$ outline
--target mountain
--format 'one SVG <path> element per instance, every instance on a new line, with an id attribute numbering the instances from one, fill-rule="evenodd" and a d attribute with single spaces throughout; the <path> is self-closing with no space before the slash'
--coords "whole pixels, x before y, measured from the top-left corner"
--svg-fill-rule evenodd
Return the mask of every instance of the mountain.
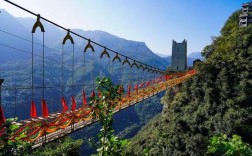
<path id="1" fill-rule="evenodd" d="M 192 67 L 193 65 L 193 61 L 198 60 L 196 59 L 204 60 L 204 58 L 202 57 L 200 52 L 196 52 L 198 53 L 192 53 L 188 55 L 187 60 L 187 65 L 188 67 Z M 168 65 L 169 67 L 171 64 L 171 62 L 172 56 L 170 56 L 162 58 Z"/>
<path id="2" fill-rule="evenodd" d="M 45 31 L 45 45 L 46 45 L 51 48 L 55 47 L 60 43 L 63 41 L 59 42 L 61 39 L 62 41 L 62 36 L 63 38 L 66 32 L 58 28 L 51 24 L 44 21 L 45 20 L 40 19 L 40 20 L 43 24 Z M 26 28 L 27 31 L 31 32 L 33 26 L 36 21 L 36 18 L 35 18 L 18 17 L 14 19 L 17 20 L 22 26 Z M 37 28 L 35 34 L 42 44 L 42 38 L 40 28 Z"/>
<path id="3" fill-rule="evenodd" d="M 1 52 L 0 62 L 3 63 L 7 61 L 14 61 L 18 59 L 22 60 L 24 59 L 28 59 L 30 56 L 25 52 L 29 49 L 31 49 L 31 44 L 28 42 L 19 38 L 14 36 L 20 36 L 24 38 L 30 38 L 31 34 L 28 30 L 27 31 L 23 25 L 22 25 L 14 18 L 7 12 L 3 9 L 0 9 L 1 13 L 0 14 L 0 21 L 7 21 L 5 22 L 0 22 L 0 30 L 1 44 L 0 48 Z M 23 52 L 18 52 L 17 48 L 18 49 L 22 51 Z M 10 32 L 12 34 L 7 34 Z M 16 47 L 14 48 L 9 48 L 11 47 Z"/>
<path id="4" fill-rule="evenodd" d="M 81 29 L 71 29 L 71 31 L 75 32 L 98 43 L 116 51 L 124 55 L 131 57 L 135 59 L 162 69 L 166 69 L 167 65 L 167 62 L 163 61 L 163 59 L 154 53 L 148 48 L 144 42 L 140 42 L 128 40 L 121 38 L 106 32 L 97 30 L 93 31 L 85 31 Z M 60 49 L 62 45 L 62 41 L 66 34 L 66 32 L 61 30 L 58 28 L 48 23 L 44 22 L 41 20 L 44 26 L 46 32 L 45 35 L 45 43 L 48 47 L 53 48 L 60 50 Z M 18 20 L 27 30 L 31 30 L 32 26 L 35 21 L 35 19 L 29 18 L 18 18 Z M 74 38 L 75 44 L 80 51 L 83 50 L 87 43 L 86 41 L 74 35 L 71 36 Z M 96 51 L 98 51 L 97 56 L 98 56 L 100 51 L 104 50 L 97 46 L 95 46 Z M 42 42 L 42 38 L 41 36 L 37 36 L 38 40 L 39 38 L 41 43 Z"/>
<path id="5" fill-rule="evenodd" d="M 202 52 L 193 52 L 189 54 L 188 57 L 191 58 L 203 60 L 204 58 L 201 53 Z"/>
<path id="6" fill-rule="evenodd" d="M 204 58 L 201 54 L 201 52 L 194 52 L 190 53 L 187 57 L 187 64 L 190 68 L 191 67 L 193 66 L 193 62 L 198 59 L 202 61 L 204 60 Z"/>
<path id="7" fill-rule="evenodd" d="M 159 53 L 154 53 L 157 55 L 161 57 L 161 58 L 165 58 L 169 56 L 170 55 L 167 55 Z"/>
<path id="8" fill-rule="evenodd" d="M 108 47 L 122 54 L 130 57 L 148 64 L 162 69 L 166 69 L 167 65 L 167 62 L 163 61 L 163 59 L 162 58 L 158 56 L 149 49 L 144 42 L 140 42 L 128 40 L 112 35 L 106 32 L 100 31 L 86 31 L 73 29 L 73 31 L 78 32 L 76 33 L 82 34 L 88 38 Z M 86 42 L 81 41 L 77 39 L 76 39 L 79 44 L 80 42 L 81 47 L 84 47 L 86 44 Z M 99 49 L 97 46 L 98 51 L 102 51 L 104 49 Z"/>

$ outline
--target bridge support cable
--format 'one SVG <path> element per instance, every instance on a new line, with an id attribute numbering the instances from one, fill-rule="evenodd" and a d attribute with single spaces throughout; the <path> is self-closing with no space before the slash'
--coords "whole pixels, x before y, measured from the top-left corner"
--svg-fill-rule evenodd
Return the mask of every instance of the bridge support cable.
<path id="1" fill-rule="evenodd" d="M 40 16 L 38 13 L 37 18 L 37 20 L 33 26 L 32 31 L 32 97 L 31 110 L 30 112 L 31 118 L 37 118 L 36 103 L 35 105 L 34 96 L 34 41 L 34 33 L 35 33 L 37 28 L 39 27 L 41 30 L 43 39 L 42 40 L 43 43 L 42 44 L 43 49 L 42 52 L 42 88 L 42 116 L 44 117 L 43 122 L 44 123 L 46 123 L 45 118 L 47 118 L 49 116 L 48 107 L 46 103 L 45 96 L 45 53 L 44 46 L 45 48 L 44 39 L 44 33 L 45 31 L 43 26 L 41 22 L 40 21 Z M 45 132 L 42 137 L 42 143 L 44 144 L 46 141 L 46 132 Z"/>
<path id="2" fill-rule="evenodd" d="M 92 89 L 91 93 L 92 91 L 91 96 L 94 97 L 95 96 L 94 87 L 94 53 L 95 51 L 92 44 L 91 45 L 91 41 L 92 40 L 88 39 L 88 43 L 85 47 L 84 49 L 84 53 L 85 53 L 89 50 L 91 50 L 93 54 L 92 57 L 92 68 L 93 68 L 91 73 L 92 85 Z"/>
<path id="3" fill-rule="evenodd" d="M 43 38 L 43 43 L 42 48 L 43 46 L 42 54 L 43 62 L 42 60 L 43 64 L 42 62 L 43 73 L 42 71 L 43 82 L 42 86 L 44 87 L 45 86 L 45 81 L 44 77 L 45 77 L 44 69 L 45 71 L 44 66 L 45 64 L 44 59 L 45 55 L 43 54 L 45 53 L 44 50 L 44 33 L 45 31 L 43 26 L 41 22 L 40 21 L 40 16 L 39 13 L 37 16 L 37 20 L 33 26 L 32 30 L 31 34 L 32 32 L 32 78 L 31 82 L 32 86 L 32 98 L 30 114 L 31 118 L 37 118 L 36 103 L 35 105 L 34 94 L 34 33 L 35 33 L 37 28 L 39 27 L 40 28 L 43 35 L 42 34 Z M 44 100 L 44 88 L 43 89 L 43 94 L 42 92 L 43 99 L 42 104 Z"/>
<path id="4" fill-rule="evenodd" d="M 100 56 L 100 77 L 102 77 L 102 60 L 103 56 L 107 56 L 108 60 L 108 65 L 107 70 L 108 68 L 107 72 L 108 70 L 108 77 L 111 77 L 110 72 L 110 54 L 107 52 L 106 47 L 105 47 Z M 105 68 L 106 63 L 105 61 L 104 66 Z"/>
<path id="5" fill-rule="evenodd" d="M 71 35 L 70 34 L 70 29 L 68 29 L 67 33 L 63 40 L 62 45 L 62 64 L 61 75 L 62 73 L 61 77 L 62 75 L 61 90 L 61 101 L 63 109 L 62 111 L 64 112 L 68 111 L 68 107 L 67 102 L 64 96 L 64 85 L 65 87 L 64 82 L 65 84 L 64 79 L 64 45 L 65 45 L 67 40 L 71 40 L 70 41 L 73 47 L 73 56 L 72 54 L 73 60 L 73 64 L 74 62 L 74 41 Z M 73 70 L 72 73 L 72 84 L 71 89 L 73 86 Z M 74 65 L 72 65 L 72 70 L 74 67 Z"/>
<path id="6" fill-rule="evenodd" d="M 94 57 L 94 53 L 92 53 L 92 74 L 91 72 L 92 76 L 92 88 L 94 93 L 95 87 L 95 75 L 94 77 L 95 73 L 95 68 Z"/>
<path id="7" fill-rule="evenodd" d="M 85 52 L 83 52 L 83 87 L 82 94 L 83 102 L 82 102 L 84 107 L 85 106 L 87 105 L 86 93 L 85 92 L 85 79 L 86 69 L 86 65 Z"/>
<path id="8" fill-rule="evenodd" d="M 124 88 L 128 89 L 126 90 L 127 92 L 127 94 L 125 94 L 127 98 L 128 103 L 127 103 L 129 106 L 130 102 L 130 98 L 131 82 L 131 71 L 133 70 L 130 70 L 131 65 L 130 62 L 129 62 L 127 57 L 125 57 L 125 59 L 122 64 L 122 66 L 124 66 L 123 70 L 123 74 L 126 80 L 125 79 L 124 83 L 125 81 Z M 127 67 L 126 69 L 125 64 L 128 64 L 128 73 L 127 71 Z"/>

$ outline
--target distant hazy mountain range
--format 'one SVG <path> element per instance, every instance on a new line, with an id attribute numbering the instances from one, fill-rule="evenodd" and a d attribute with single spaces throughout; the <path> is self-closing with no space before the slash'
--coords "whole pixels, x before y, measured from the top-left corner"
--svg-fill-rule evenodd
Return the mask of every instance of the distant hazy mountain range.
<path id="1" fill-rule="evenodd" d="M 169 56 L 170 55 L 167 55 L 159 53 L 154 53 L 157 55 L 161 57 L 161 58 L 165 58 Z"/>
<path id="2" fill-rule="evenodd" d="M 103 31 L 85 31 L 81 29 L 71 29 L 71 30 L 95 41 L 110 48 L 123 54 L 157 67 L 164 69 L 171 63 L 168 56 L 168 60 L 164 59 L 165 55 L 153 53 L 146 45 L 144 42 L 140 42 L 128 40 L 118 37 Z M 31 33 L 32 27 L 36 19 L 32 18 L 17 18 L 12 16 L 2 9 L 1 11 L 0 18 L 1 21 L 9 21 L 7 22 L 1 22 L 0 29 L 24 38 L 31 40 Z M 45 36 L 45 45 L 48 47 L 60 50 L 61 48 L 61 44 L 66 32 L 52 25 L 42 21 L 46 31 Z M 5 38 L 5 44 L 13 44 L 23 50 L 31 49 L 31 43 L 25 42 L 17 38 L 1 33 L 2 37 Z M 11 49 L 1 46 L 0 50 L 6 51 L 10 51 L 9 53 L 5 53 L 0 57 L 0 61 L 4 62 L 8 60 L 13 60 L 21 58 L 24 59 L 25 55 L 22 56 Z M 86 41 L 83 40 L 74 36 L 75 46 L 77 46 L 79 50 L 82 50 L 86 44 Z M 42 44 L 42 38 L 39 29 L 37 29 L 34 41 Z M 197 59 L 198 58 L 202 58 L 199 52 L 196 52 L 189 55 L 188 57 Z M 103 50 L 96 46 L 98 52 Z M 27 55 L 28 58 L 31 57 Z"/>
<path id="3" fill-rule="evenodd" d="M 202 54 L 201 56 L 201 52 L 193 52 L 189 54 L 188 57 L 192 58 L 203 59 Z M 157 55 L 163 58 L 169 57 L 171 55 L 167 55 L 159 53 L 154 53 Z"/>
<path id="4" fill-rule="evenodd" d="M 201 52 L 193 52 L 189 54 L 188 57 L 189 58 L 199 59 L 202 60 L 205 58 L 203 56 L 202 58 Z"/>
<path id="5" fill-rule="evenodd" d="M 201 52 L 194 52 L 190 53 L 187 57 L 187 65 L 190 66 L 188 67 L 193 66 L 193 61 L 197 59 L 204 60 L 204 57 L 202 57 Z M 157 55 L 161 57 L 164 61 L 166 61 L 169 66 L 171 63 L 171 56 L 164 55 L 162 54 L 156 53 Z"/>

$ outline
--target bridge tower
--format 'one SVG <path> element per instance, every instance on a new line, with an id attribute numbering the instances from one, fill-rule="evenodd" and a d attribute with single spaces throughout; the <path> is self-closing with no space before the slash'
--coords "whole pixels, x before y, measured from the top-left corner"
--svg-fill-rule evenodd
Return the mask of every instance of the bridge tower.
<path id="1" fill-rule="evenodd" d="M 187 65 L 187 41 L 185 40 L 184 39 L 182 43 L 177 43 L 177 42 L 173 40 L 172 47 L 172 53 L 171 66 L 171 70 L 174 71 L 184 71 L 186 69 Z"/>

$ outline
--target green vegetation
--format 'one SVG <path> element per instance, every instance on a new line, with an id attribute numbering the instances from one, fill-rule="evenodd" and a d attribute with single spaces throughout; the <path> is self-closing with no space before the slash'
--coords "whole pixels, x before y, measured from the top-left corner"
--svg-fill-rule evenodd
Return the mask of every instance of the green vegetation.
<path id="1" fill-rule="evenodd" d="M 252 148 L 249 144 L 242 142 L 242 141 L 241 137 L 237 135 L 233 135 L 231 140 L 229 137 L 228 139 L 226 135 L 216 135 L 210 138 L 210 144 L 208 147 L 208 152 L 206 153 L 217 155 L 221 155 L 234 156 L 238 155 L 241 156 L 245 156 L 252 155 Z"/>
<path id="2" fill-rule="evenodd" d="M 96 85 L 97 85 L 96 89 L 100 92 L 100 95 L 91 97 L 90 102 L 91 100 L 90 105 L 93 106 L 94 110 L 92 113 L 93 119 L 95 120 L 99 118 L 99 121 L 101 125 L 101 129 L 99 135 L 98 133 L 99 141 L 99 147 L 97 150 L 97 155 L 101 156 L 124 155 L 124 152 L 122 151 L 122 147 L 128 144 L 128 140 L 121 140 L 117 137 L 114 135 L 114 131 L 112 128 L 114 111 L 116 107 L 119 103 L 117 102 L 120 100 L 123 90 L 122 86 L 117 85 L 113 85 L 112 81 L 108 78 L 97 78 L 96 81 Z"/>
<path id="3" fill-rule="evenodd" d="M 174 97 L 173 89 L 167 90 L 165 97 L 162 100 L 164 104 L 164 109 L 162 113 L 155 118 L 131 140 L 131 143 L 126 150 L 130 155 L 192 155 L 196 156 L 201 155 L 206 155 L 208 148 L 207 148 L 209 140 L 212 136 L 219 134 L 225 134 L 229 136 L 236 134 L 240 136 L 245 143 L 252 144 L 252 127 L 251 122 L 252 118 L 251 114 L 252 110 L 252 71 L 252 26 L 244 27 L 240 27 L 238 22 L 240 11 L 237 11 L 228 19 L 221 31 L 221 36 L 213 38 L 213 43 L 205 48 L 202 53 L 207 59 L 203 62 L 198 62 L 194 64 L 198 74 L 183 84 L 180 89 L 180 92 Z"/>
<path id="4" fill-rule="evenodd" d="M 44 156 L 79 156 L 79 149 L 82 144 L 83 144 L 83 140 L 82 139 L 74 140 L 69 137 L 65 137 L 65 138 L 57 140 L 53 142 L 49 143 L 44 146 L 39 147 L 39 148 L 34 151 L 29 155 Z"/>
<path id="5" fill-rule="evenodd" d="M 165 94 L 163 93 L 162 93 L 148 99 L 143 102 L 123 110 L 113 115 L 113 128 L 115 131 L 115 135 L 123 139 L 128 138 L 130 138 L 136 135 L 137 133 L 149 120 L 162 111 L 162 106 L 160 103 L 160 98 Z M 97 135 L 100 131 L 101 128 L 99 123 L 98 122 L 96 123 L 91 125 L 81 130 L 77 131 L 70 136 L 74 138 L 75 139 L 82 138 L 85 140 L 91 140 L 91 144 L 86 143 L 86 142 L 82 145 L 80 149 L 80 153 L 84 153 L 84 155 L 90 155 L 96 153 L 96 148 L 95 143 L 97 143 L 99 139 Z"/>
<path id="6" fill-rule="evenodd" d="M 25 137 L 25 135 L 22 135 L 18 137 L 17 136 L 15 140 L 11 140 L 10 137 L 19 126 L 11 123 L 17 120 L 17 118 L 9 118 L 11 119 L 7 119 L 5 123 L 2 125 L 5 129 L 2 136 L 0 138 L 0 156 L 4 156 L 6 155 L 10 156 L 19 155 L 28 155 L 31 150 L 31 144 L 27 142 L 24 142 L 20 139 L 23 137 Z"/>

